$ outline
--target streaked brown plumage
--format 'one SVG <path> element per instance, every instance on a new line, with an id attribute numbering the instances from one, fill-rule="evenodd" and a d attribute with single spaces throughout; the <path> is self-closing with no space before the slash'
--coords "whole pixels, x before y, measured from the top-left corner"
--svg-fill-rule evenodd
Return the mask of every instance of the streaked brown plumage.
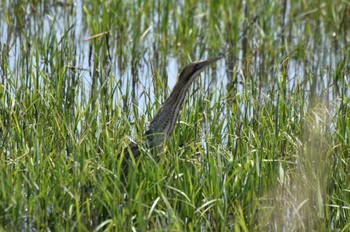
<path id="1" fill-rule="evenodd" d="M 219 60 L 223 58 L 223 56 L 218 56 L 218 57 L 211 59 L 196 61 L 193 62 L 184 67 L 179 76 L 178 80 L 173 89 L 170 95 L 167 99 L 162 105 L 153 119 L 150 124 L 149 128 L 143 135 L 148 147 L 151 148 L 159 146 L 169 139 L 173 131 L 180 111 L 187 92 L 190 87 L 192 83 L 205 68 Z M 126 171 L 131 159 L 128 148 L 124 149 L 123 171 Z M 140 154 L 139 146 L 132 141 L 129 146 L 134 158 L 137 159 Z"/>

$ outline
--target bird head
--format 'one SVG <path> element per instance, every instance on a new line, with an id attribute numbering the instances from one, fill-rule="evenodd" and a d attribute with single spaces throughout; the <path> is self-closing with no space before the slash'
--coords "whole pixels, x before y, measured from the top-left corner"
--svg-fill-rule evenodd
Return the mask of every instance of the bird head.
<path id="1" fill-rule="evenodd" d="M 219 60 L 223 58 L 223 56 L 222 55 L 215 58 L 204 60 L 195 61 L 187 65 L 181 72 L 179 76 L 179 81 L 183 81 L 184 83 L 189 84 L 193 82 L 196 78 L 205 68 Z"/>

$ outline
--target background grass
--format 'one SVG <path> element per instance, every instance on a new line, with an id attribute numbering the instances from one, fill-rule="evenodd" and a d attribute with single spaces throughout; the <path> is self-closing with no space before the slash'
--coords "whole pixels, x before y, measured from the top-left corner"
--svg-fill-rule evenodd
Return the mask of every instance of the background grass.
<path id="1" fill-rule="evenodd" d="M 102 230 L 230 231 L 333 230 L 346 231 L 349 227 L 350 192 L 349 147 L 350 140 L 349 99 L 349 31 L 350 7 L 347 1 L 182 1 L 47 1 L 1 1 L 0 70 L 0 226 L 1 230 L 75 230 L 79 231 Z M 142 133 L 175 82 L 178 70 L 192 60 L 216 56 L 220 52 L 226 53 L 226 59 L 204 72 L 189 93 L 172 138 L 159 154 L 160 162 L 155 162 L 150 151 L 143 151 L 140 159 L 130 169 L 126 186 L 121 181 L 121 152 L 128 144 L 131 138 L 140 142 Z"/>

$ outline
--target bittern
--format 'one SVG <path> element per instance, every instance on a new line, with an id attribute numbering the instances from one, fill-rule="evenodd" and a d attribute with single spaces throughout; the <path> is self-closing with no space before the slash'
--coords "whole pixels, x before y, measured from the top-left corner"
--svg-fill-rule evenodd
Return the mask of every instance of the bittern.
<path id="1" fill-rule="evenodd" d="M 187 92 L 193 82 L 205 68 L 219 60 L 223 58 L 223 56 L 219 56 L 211 59 L 196 61 L 191 63 L 184 67 L 179 76 L 178 80 L 173 89 L 170 95 L 162 105 L 153 119 L 150 124 L 149 128 L 143 135 L 146 141 L 146 145 L 150 148 L 161 146 L 164 142 L 168 140 L 171 135 L 173 131 L 183 103 Z M 140 153 L 139 146 L 133 142 L 130 145 L 130 149 L 135 159 L 139 156 Z M 124 171 L 130 161 L 130 156 L 129 152 L 126 148 L 124 151 L 123 169 Z"/>

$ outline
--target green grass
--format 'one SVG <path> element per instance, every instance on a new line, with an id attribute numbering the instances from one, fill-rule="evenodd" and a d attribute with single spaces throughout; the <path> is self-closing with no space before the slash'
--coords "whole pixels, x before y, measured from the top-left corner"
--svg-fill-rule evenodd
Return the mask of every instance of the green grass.
<path id="1" fill-rule="evenodd" d="M 86 231 L 149 231 L 309 231 L 348 230 L 350 225 L 350 202 L 349 149 L 350 145 L 349 88 L 349 4 L 345 1 L 287 1 L 287 6 L 281 1 L 258 2 L 254 1 L 185 1 L 184 5 L 173 1 L 69 1 L 59 4 L 50 0 L 13 3 L 0 2 L 0 8 L 4 14 L 0 16 L 0 142 L 0 230 L 11 231 L 23 230 Z M 169 93 L 169 83 L 173 83 L 179 69 L 192 60 L 216 56 L 220 52 L 226 52 L 226 59 L 204 72 L 191 88 L 171 139 L 158 154 L 146 149 L 130 168 L 125 186 L 122 181 L 120 154 L 132 138 L 139 142 L 146 126 Z M 154 155 L 161 156 L 160 162 L 155 162 Z"/>

